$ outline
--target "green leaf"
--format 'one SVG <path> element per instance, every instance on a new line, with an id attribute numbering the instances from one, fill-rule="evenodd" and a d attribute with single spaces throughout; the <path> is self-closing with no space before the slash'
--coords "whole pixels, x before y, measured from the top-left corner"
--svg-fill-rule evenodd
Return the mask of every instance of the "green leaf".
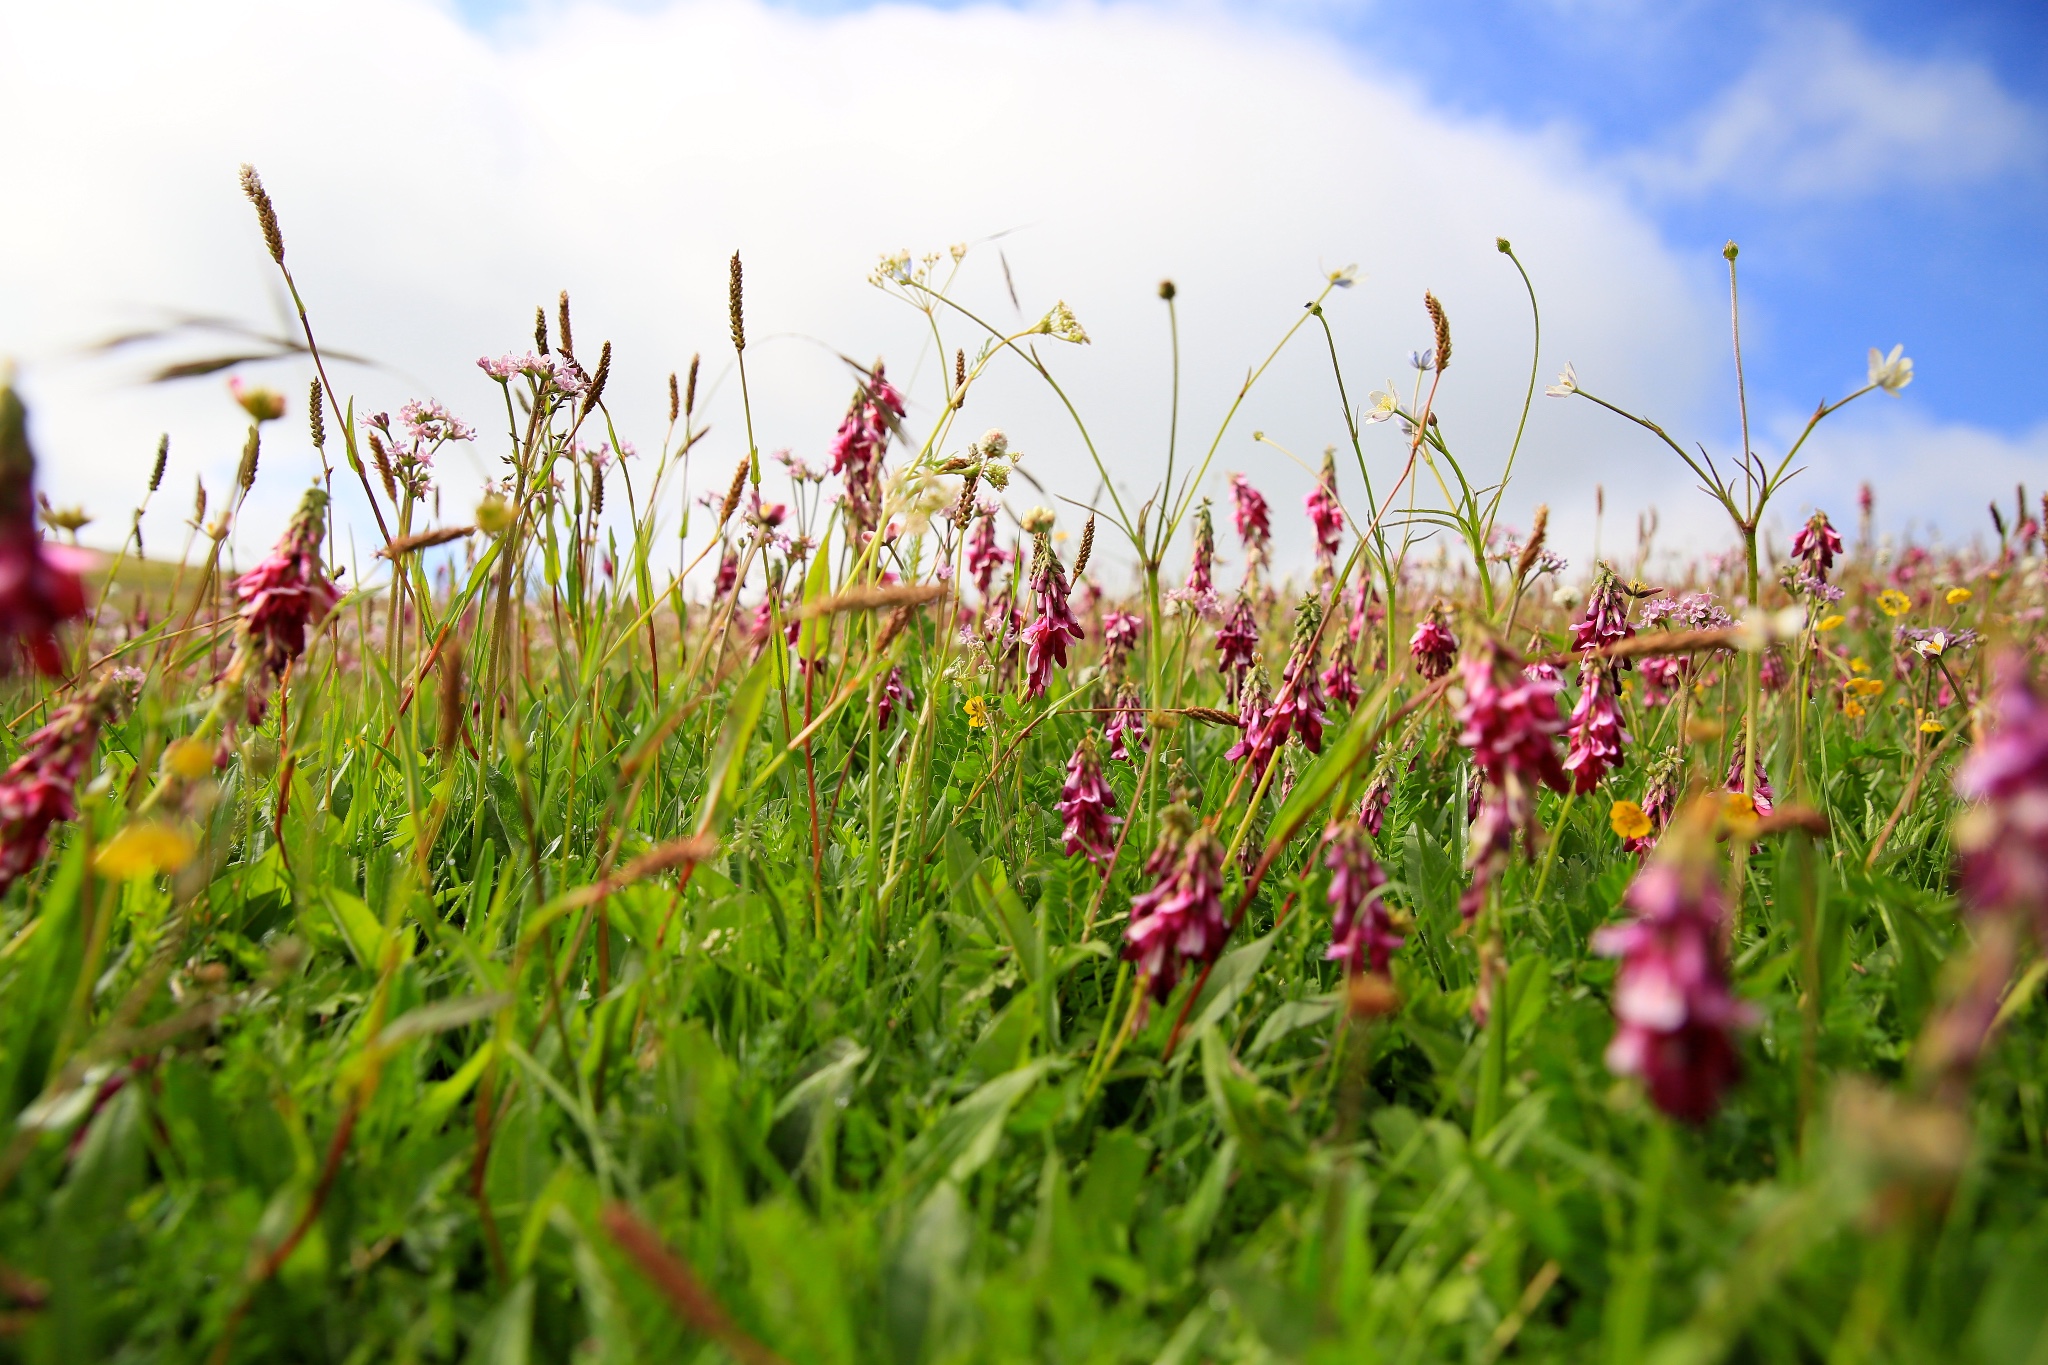
<path id="1" fill-rule="evenodd" d="M 744 755 L 762 714 L 769 689 L 777 670 L 771 651 L 765 651 L 739 685 L 731 699 L 707 775 L 707 786 L 697 826 L 697 833 L 716 833 L 738 797 Z"/>

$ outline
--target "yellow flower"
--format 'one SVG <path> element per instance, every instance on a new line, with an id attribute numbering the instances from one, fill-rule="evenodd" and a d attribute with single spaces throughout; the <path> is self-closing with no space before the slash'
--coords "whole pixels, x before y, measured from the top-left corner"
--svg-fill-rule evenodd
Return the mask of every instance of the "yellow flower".
<path id="1" fill-rule="evenodd" d="M 1881 694 L 1885 686 L 1883 681 L 1871 678 L 1856 678 L 1848 681 L 1845 685 L 1845 690 L 1857 697 L 1873 697 Z"/>
<path id="2" fill-rule="evenodd" d="M 1723 798 L 1723 815 L 1728 824 L 1738 828 L 1756 823 L 1758 817 L 1754 802 L 1750 796 L 1741 792 L 1727 792 Z"/>
<path id="3" fill-rule="evenodd" d="M 195 847 L 192 837 L 172 826 L 150 820 L 125 826 L 96 855 L 94 866 L 101 875 L 116 880 L 128 880 L 163 872 L 175 872 L 187 864 L 194 855 Z"/>
<path id="4" fill-rule="evenodd" d="M 188 737 L 173 742 L 164 750 L 163 763 L 166 770 L 178 777 L 188 781 L 195 781 L 211 773 L 214 768 L 213 748 L 196 738 Z"/>
<path id="5" fill-rule="evenodd" d="M 1910 597 L 1898 590 L 1889 588 L 1878 594 L 1877 605 L 1890 617 L 1897 617 L 1909 609 L 1912 605 Z"/>
<path id="6" fill-rule="evenodd" d="M 1918 728 L 1921 733 L 1928 734 L 1941 734 L 1945 728 L 1939 721 L 1932 719 L 1922 720 Z"/>
<path id="7" fill-rule="evenodd" d="M 1853 672 L 1860 673 L 1868 672 L 1871 667 L 1867 659 L 1858 656 L 1851 660 L 1850 665 Z"/>
<path id="8" fill-rule="evenodd" d="M 1652 824 L 1648 816 L 1641 806 L 1633 801 L 1616 800 L 1610 810 L 1610 823 L 1614 833 L 1620 838 L 1629 839 L 1643 838 L 1651 832 Z"/>
<path id="9" fill-rule="evenodd" d="M 1830 632 L 1838 628 L 1844 623 L 1845 617 L 1840 614 L 1831 614 L 1818 621 L 1815 628 L 1819 632 Z"/>
<path id="10" fill-rule="evenodd" d="M 1946 594 L 1946 602 L 1952 606 L 1958 606 L 1968 603 L 1974 595 L 1970 589 L 1962 587 L 1957 587 L 1949 590 Z"/>
<path id="11" fill-rule="evenodd" d="M 985 728 L 990 724 L 985 700 L 980 695 L 967 698 L 964 707 L 970 727 L 976 729 Z"/>
<path id="12" fill-rule="evenodd" d="M 1845 700 L 1842 709 L 1843 715 L 1852 720 L 1861 719 L 1867 714 L 1864 706 L 1853 698 Z"/>

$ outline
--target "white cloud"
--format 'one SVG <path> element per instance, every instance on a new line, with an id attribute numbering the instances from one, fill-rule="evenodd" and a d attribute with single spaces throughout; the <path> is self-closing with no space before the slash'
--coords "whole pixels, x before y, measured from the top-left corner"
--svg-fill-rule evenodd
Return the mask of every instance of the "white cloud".
<path id="1" fill-rule="evenodd" d="M 1953 58 L 1900 58 L 1881 52 L 1841 20 L 1811 17 L 1785 22 L 1748 73 L 1709 104 L 1666 148 L 1629 159 L 1632 171 L 1654 189 L 1684 194 L 1733 193 L 1776 199 L 1852 195 L 1881 190 L 1951 187 L 2042 163 L 2043 127 L 2040 114 L 2012 96 L 1982 64 Z"/>
<path id="2" fill-rule="evenodd" d="M 1617 177 L 1560 139 L 1447 116 L 1307 37 L 1217 13 L 1079 3 L 941 14 L 899 7 L 819 19 L 744 0 L 690 0 L 635 10 L 578 0 L 482 35 L 427 0 L 222 1 L 177 7 L 101 0 L 15 11 L 7 47 L 44 54 L 0 87 L 0 114 L 12 128 L 10 211 L 0 222 L 0 350 L 23 358 L 52 496 L 124 525 L 161 428 L 173 433 L 173 472 L 151 545 L 170 545 L 198 469 L 219 489 L 240 451 L 240 420 L 212 380 L 175 390 L 132 386 L 133 366 L 80 361 L 75 347 L 156 304 L 269 319 L 277 290 L 233 169 L 253 160 L 277 198 L 291 261 L 324 343 L 377 355 L 391 371 L 349 371 L 361 411 L 431 394 L 490 432 L 499 399 L 473 358 L 529 345 L 532 307 L 570 289 L 581 350 L 616 341 L 612 396 L 624 435 L 647 451 L 659 442 L 667 373 L 703 349 L 708 381 L 725 371 L 725 258 L 736 245 L 748 261 L 749 375 L 761 445 L 818 458 L 850 390 L 832 350 L 881 355 L 928 400 L 937 382 L 921 321 L 862 282 L 882 249 L 935 249 L 998 232 L 1028 316 L 1065 297 L 1096 344 L 1047 352 L 1120 484 L 1141 498 L 1163 463 L 1168 377 L 1160 276 L 1179 283 L 1183 337 L 1182 453 L 1204 449 L 1247 370 L 1296 319 L 1324 269 L 1360 261 L 1363 280 L 1330 307 L 1356 402 L 1428 339 L 1420 295 L 1432 287 L 1451 310 L 1457 351 L 1439 409 L 1476 479 L 1496 471 L 1518 414 L 1529 361 L 1526 297 L 1493 238 L 1512 237 L 1544 302 L 1543 383 L 1570 358 L 1590 386 L 1681 427 L 1702 422 L 1718 349 L 1717 260 L 1677 260 Z M 1515 520 L 1546 499 L 1566 540 L 1590 531 L 1593 484 L 1620 510 L 1678 493 L 1681 472 L 1588 405 L 1539 399 L 1507 506 Z M 1222 442 L 1211 477 L 1245 468 L 1292 517 L 1308 479 L 1249 436 L 1258 428 L 1307 458 L 1343 435 L 1324 349 L 1312 332 L 1276 365 Z M 1004 425 L 1053 489 L 1085 499 L 1096 479 L 1070 424 L 1043 389 L 1010 366 L 975 395 L 965 429 Z M 274 431 L 245 545 L 267 539 L 313 464 L 298 411 L 305 371 L 282 365 L 268 375 L 295 396 L 293 417 Z M 744 445 L 733 384 L 716 388 L 701 468 L 716 483 Z M 993 247 L 971 255 L 962 292 L 986 316 L 1015 323 Z M 496 454 L 489 438 L 447 465 L 453 519 Z M 1390 480 L 1397 433 L 1367 429 L 1376 479 Z M 979 338 L 949 320 L 946 350 Z"/>

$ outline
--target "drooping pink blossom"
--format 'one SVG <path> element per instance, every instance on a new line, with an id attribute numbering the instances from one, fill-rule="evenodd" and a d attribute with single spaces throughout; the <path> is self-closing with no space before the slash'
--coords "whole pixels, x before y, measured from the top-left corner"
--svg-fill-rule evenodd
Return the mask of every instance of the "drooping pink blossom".
<path id="1" fill-rule="evenodd" d="M 1406 940 L 1395 931 L 1383 900 L 1375 894 L 1387 884 L 1387 876 L 1374 857 L 1364 830 L 1354 823 L 1341 820 L 1332 823 L 1324 833 L 1324 864 L 1329 873 L 1328 897 L 1332 914 L 1332 938 L 1324 959 L 1344 962 L 1348 974 L 1366 970 L 1386 974 L 1391 956 Z"/>
<path id="2" fill-rule="evenodd" d="M 1317 642 L 1321 620 L 1321 600 L 1311 594 L 1298 605 L 1294 644 L 1280 684 L 1269 705 L 1262 707 L 1255 718 L 1246 712 L 1244 734 L 1225 757 L 1245 759 L 1251 772 L 1259 774 L 1292 734 L 1311 752 L 1319 752 L 1325 722 L 1323 694 L 1316 670 Z"/>
<path id="3" fill-rule="evenodd" d="M 880 729 L 887 730 L 898 712 L 908 713 L 916 706 L 916 700 L 905 680 L 901 666 L 893 666 L 888 674 L 877 700 L 877 724 Z"/>
<path id="4" fill-rule="evenodd" d="M 1214 581 L 1215 539 L 1211 502 L 1205 497 L 1197 506 L 1193 515 L 1193 555 L 1184 587 L 1186 598 L 1203 610 L 1203 604 L 1212 603 L 1215 597 Z"/>
<path id="5" fill-rule="evenodd" d="M 1144 628 L 1144 619 L 1136 614 L 1120 610 L 1112 610 L 1103 616 L 1101 625 L 1106 662 L 1113 662 L 1121 660 L 1136 644 Z"/>
<path id="6" fill-rule="evenodd" d="M 1816 511 L 1794 536 L 1790 549 L 1793 558 L 1798 561 L 1817 579 L 1825 581 L 1837 557 L 1843 553 L 1843 542 L 1824 511 Z"/>
<path id="7" fill-rule="evenodd" d="M 1956 824 L 1963 899 L 1975 912 L 2019 912 L 2033 915 L 2036 932 L 2048 943 L 2048 710 L 2027 673 L 2024 657 L 2015 651 L 2001 656 L 1995 666 L 1995 682 L 1988 699 L 1987 731 L 1958 768 L 1954 784 L 1957 795 L 1970 804 Z"/>
<path id="8" fill-rule="evenodd" d="M 1686 661 L 1674 656 L 1651 656 L 1641 660 L 1641 675 L 1643 683 L 1642 703 L 1647 709 L 1664 705 L 1684 687 Z"/>
<path id="9" fill-rule="evenodd" d="M 1068 763 L 1061 799 L 1055 806 L 1064 820 L 1063 847 L 1067 856 L 1081 854 L 1098 867 L 1105 866 L 1114 855 L 1116 830 L 1123 820 L 1116 813 L 1115 795 L 1106 781 L 1091 738 L 1084 736 Z"/>
<path id="10" fill-rule="evenodd" d="M 1754 762 L 1754 790 L 1752 796 L 1755 812 L 1759 817 L 1772 815 L 1774 795 L 1773 789 L 1761 757 Z M 1733 741 L 1731 762 L 1725 785 L 1726 792 L 1740 794 L 1744 788 L 1743 764 L 1745 748 L 1745 741 L 1739 736 Z"/>
<path id="11" fill-rule="evenodd" d="M 1512 776 L 1532 786 L 1538 783 L 1563 793 L 1568 783 L 1554 741 L 1564 727 L 1555 703 L 1560 688 L 1556 680 L 1530 677 L 1513 669 L 1505 650 L 1495 645 L 1468 655 L 1461 664 L 1465 695 L 1458 710 L 1459 742 L 1472 751 L 1475 764 L 1489 781 L 1501 786 Z"/>
<path id="12" fill-rule="evenodd" d="M 1230 615 L 1216 633 L 1216 644 L 1219 654 L 1219 666 L 1227 679 L 1233 678 L 1252 666 L 1256 659 L 1258 640 L 1257 618 L 1249 594 L 1240 591 Z"/>
<path id="13" fill-rule="evenodd" d="M 1270 550 L 1270 515 L 1266 498 L 1240 473 L 1232 473 L 1228 480 L 1232 496 L 1235 527 L 1247 557 L 1247 578 L 1252 577 L 1269 562 Z"/>
<path id="14" fill-rule="evenodd" d="M 1038 534 L 1031 586 L 1037 600 L 1038 616 L 1022 630 L 1027 652 L 1026 696 L 1033 698 L 1044 695 L 1054 669 L 1068 666 L 1067 645 L 1085 637 L 1069 605 L 1067 585 L 1063 569 L 1044 532 Z"/>
<path id="15" fill-rule="evenodd" d="M 1110 761 L 1121 760 L 1135 764 L 1137 755 L 1145 750 L 1147 744 L 1144 707 L 1135 685 L 1125 684 L 1117 694 L 1114 708 L 1105 727 L 1105 736 Z"/>
<path id="16" fill-rule="evenodd" d="M 828 448 L 832 471 L 842 478 L 849 511 L 857 527 L 873 528 L 879 519 L 881 487 L 881 465 L 894 421 L 906 415 L 905 399 L 885 380 L 883 364 L 878 360 L 872 372 L 859 384 L 845 418 Z"/>
<path id="17" fill-rule="evenodd" d="M 1357 677 L 1355 658 L 1350 648 L 1339 648 L 1333 652 L 1332 660 L 1320 676 L 1323 689 L 1331 700 L 1349 707 L 1356 705 L 1361 695 Z"/>
<path id="18" fill-rule="evenodd" d="M 1776 693 L 1783 690 L 1790 682 L 1783 651 L 1773 647 L 1764 652 L 1760 661 L 1759 674 L 1760 685 L 1766 693 Z"/>
<path id="19" fill-rule="evenodd" d="M 85 612 L 85 592 L 80 573 L 91 561 L 83 550 L 46 543 L 36 525 L 35 458 L 28 439 L 26 412 L 10 380 L 0 376 L 0 673 L 11 672 L 17 646 L 42 673 L 55 676 L 65 669 L 54 631 L 58 625 Z"/>
<path id="20" fill-rule="evenodd" d="M 1326 450 L 1316 485 L 1306 497 L 1304 505 L 1312 524 L 1316 539 L 1315 548 L 1320 572 L 1327 574 L 1334 572 L 1335 556 L 1341 545 L 1344 526 L 1344 515 L 1337 496 L 1334 450 Z"/>
<path id="21" fill-rule="evenodd" d="M 307 628 L 317 625 L 339 599 L 340 593 L 325 572 L 320 548 L 325 532 L 326 492 L 316 486 L 307 491 L 294 518 L 268 558 L 236 580 L 234 591 L 240 603 L 240 628 L 259 651 L 264 672 L 274 679 L 304 651 Z M 261 688 L 251 687 L 252 717 L 258 712 Z"/>
<path id="22" fill-rule="evenodd" d="M 1141 986 L 1156 1002 L 1165 1003 L 1189 965 L 1213 962 L 1228 938 L 1222 907 L 1222 844 L 1211 832 L 1194 826 L 1194 818 L 1181 806 L 1162 814 L 1160 840 L 1144 870 L 1153 885 L 1131 901 L 1123 957 L 1135 963 Z"/>
<path id="23" fill-rule="evenodd" d="M 1434 681 L 1446 675 L 1457 658 L 1459 643 L 1447 626 L 1440 607 L 1433 607 L 1429 615 L 1419 622 L 1409 644 L 1409 651 L 1416 671 L 1425 681 Z"/>
<path id="24" fill-rule="evenodd" d="M 733 590 L 737 582 L 739 566 L 739 557 L 736 549 L 729 547 L 722 554 L 713 587 L 713 600 L 721 599 Z"/>
<path id="25" fill-rule="evenodd" d="M 1581 651 L 1590 651 L 1632 637 L 1636 632 L 1628 619 L 1629 599 L 1628 591 L 1610 567 L 1603 563 L 1598 568 L 1593 586 L 1588 595 L 1584 617 L 1570 627 L 1573 649 Z M 1628 668 L 1627 660 L 1621 665 Z"/>
<path id="26" fill-rule="evenodd" d="M 84 694 L 58 708 L 47 723 L 26 738 L 21 755 L 0 774 L 0 894 L 36 866 L 47 853 L 49 829 L 56 823 L 76 818 L 75 789 L 93 752 L 102 726 L 117 715 L 133 692 L 130 683 L 109 677 L 100 681 Z"/>
<path id="27" fill-rule="evenodd" d="M 1375 839 L 1382 834 L 1385 816 L 1391 802 L 1391 783 L 1389 773 L 1382 771 L 1374 776 L 1362 795 L 1358 812 L 1359 822 Z"/>
<path id="28" fill-rule="evenodd" d="M 1710 1118 L 1740 1074 L 1734 1031 L 1752 1022 L 1752 1010 L 1733 994 L 1724 949 L 1725 911 L 1718 883 L 1694 857 L 1660 857 L 1640 871 L 1622 900 L 1633 916 L 1626 922 L 1597 929 L 1590 943 L 1596 953 L 1620 959 L 1612 1000 L 1618 1026 L 1605 1057 L 1614 1074 L 1640 1078 L 1652 1102 L 1670 1116 L 1698 1125 Z"/>
<path id="29" fill-rule="evenodd" d="M 1622 723 L 1613 677 L 1606 666 L 1590 660 L 1581 670 L 1581 691 L 1568 725 L 1568 753 L 1563 766 L 1572 776 L 1573 791 L 1582 796 L 1591 792 L 1608 772 L 1624 766 L 1624 746 L 1632 740 Z"/>

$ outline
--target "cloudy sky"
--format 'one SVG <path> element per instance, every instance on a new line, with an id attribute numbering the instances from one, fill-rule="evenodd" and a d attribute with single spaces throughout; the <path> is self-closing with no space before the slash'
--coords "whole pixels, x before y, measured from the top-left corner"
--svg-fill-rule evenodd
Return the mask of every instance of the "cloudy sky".
<path id="1" fill-rule="evenodd" d="M 928 423 L 938 375 L 924 320 L 865 283 L 880 252 L 970 244 L 959 297 L 998 326 L 1017 327 L 1065 298 L 1094 344 L 1046 351 L 1121 485 L 1141 499 L 1164 462 L 1170 373 L 1161 277 L 1180 288 L 1183 445 L 1206 450 L 1240 385 L 1335 267 L 1360 269 L 1329 309 L 1352 398 L 1408 375 L 1403 358 L 1428 340 L 1422 290 L 1446 302 L 1457 348 L 1438 406 L 1467 467 L 1491 476 L 1512 437 L 1531 354 L 1528 300 L 1493 240 L 1511 237 L 1541 296 L 1543 381 L 1570 360 L 1585 384 L 1724 456 L 1738 446 L 1721 242 L 1741 241 L 1747 366 L 1758 448 L 1777 451 L 1815 402 L 1860 384 L 1868 347 L 1904 343 L 1918 377 L 1901 398 L 1873 394 L 1823 429 L 1784 516 L 1819 502 L 1850 521 L 1856 484 L 1873 481 L 1885 520 L 1969 536 L 2018 479 L 2048 490 L 2048 254 L 2038 246 L 2048 191 L 2048 18 L 2038 5 L 1521 0 L 885 5 L 713 0 L 234 0 L 78 0 L 0 9 L 0 115 L 8 127 L 8 212 L 0 216 L 0 353 L 19 360 L 51 497 L 125 526 L 161 431 L 172 436 L 171 479 L 149 523 L 153 548 L 175 545 L 197 476 L 218 491 L 234 470 L 242 426 L 217 377 L 162 387 L 139 382 L 153 362 L 207 348 L 93 355 L 94 340 L 185 312 L 277 325 L 279 292 L 234 171 L 255 162 L 277 199 L 291 261 L 323 343 L 379 362 L 336 373 L 364 411 L 434 396 L 486 433 L 443 465 L 449 520 L 460 520 L 502 450 L 502 404 L 474 358 L 529 346 L 533 306 L 572 292 L 580 351 L 615 342 L 614 415 L 645 457 L 660 444 L 666 376 L 702 350 L 712 397 L 700 486 L 744 449 L 724 320 L 725 257 L 737 247 L 748 262 L 749 376 L 761 444 L 818 460 L 850 389 L 841 355 L 884 358 L 913 388 L 912 429 Z M 1583 402 L 1539 399 L 1506 506 L 1515 522 L 1542 500 L 1581 555 L 1594 533 L 1594 487 L 1606 488 L 1605 544 L 1632 539 L 1636 511 L 1655 503 L 1668 536 L 1712 545 L 1723 533 L 1666 451 Z M 1308 477 L 1254 430 L 1307 461 L 1344 434 L 1327 348 L 1303 333 L 1221 434 L 1211 480 L 1245 469 L 1294 517 Z M 1071 425 L 1037 382 L 1009 367 L 976 393 L 966 427 L 1004 426 L 1052 490 L 1086 500 L 1097 478 Z M 315 465 L 303 423 L 304 368 L 285 362 L 249 372 L 292 393 L 293 419 L 272 427 L 247 536 L 266 541 Z M 1378 470 L 1398 464 L 1398 433 L 1375 427 L 1365 449 Z M 979 339 L 957 319 L 943 330 L 947 350 Z"/>

